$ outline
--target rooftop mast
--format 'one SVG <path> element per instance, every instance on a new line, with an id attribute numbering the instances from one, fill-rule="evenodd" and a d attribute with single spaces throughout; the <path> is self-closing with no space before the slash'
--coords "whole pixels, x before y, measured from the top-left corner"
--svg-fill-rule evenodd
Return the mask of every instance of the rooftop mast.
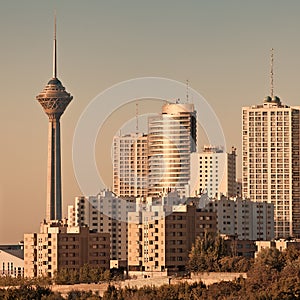
<path id="1" fill-rule="evenodd" d="M 273 68 L 274 60 L 274 50 L 275 49 L 271 48 L 271 63 L 270 78 L 270 86 L 271 98 L 273 98 L 274 94 L 274 72 Z"/>
<path id="2" fill-rule="evenodd" d="M 188 104 L 189 101 L 189 81 L 187 78 L 186 83 L 186 100 Z"/>
<path id="3" fill-rule="evenodd" d="M 54 32 L 53 49 L 53 78 L 57 78 L 57 51 L 56 34 L 56 12 L 55 10 L 54 17 Z"/>
<path id="4" fill-rule="evenodd" d="M 136 102 L 136 132 L 137 134 L 139 130 L 139 126 L 138 119 L 139 113 L 138 100 Z"/>

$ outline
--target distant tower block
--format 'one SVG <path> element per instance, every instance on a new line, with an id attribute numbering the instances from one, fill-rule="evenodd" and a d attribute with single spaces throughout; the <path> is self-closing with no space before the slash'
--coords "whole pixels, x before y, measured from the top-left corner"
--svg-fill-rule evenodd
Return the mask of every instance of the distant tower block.
<path id="1" fill-rule="evenodd" d="M 44 89 L 36 98 L 42 106 L 49 119 L 48 146 L 48 156 L 47 179 L 47 204 L 46 219 L 47 221 L 54 220 L 58 220 L 62 219 L 62 199 L 61 176 L 61 156 L 60 133 L 60 119 L 66 108 L 73 98 L 65 89 L 60 81 L 57 77 L 56 28 L 56 19 L 55 17 L 54 28 L 53 61 L 53 78 L 48 83 Z"/>

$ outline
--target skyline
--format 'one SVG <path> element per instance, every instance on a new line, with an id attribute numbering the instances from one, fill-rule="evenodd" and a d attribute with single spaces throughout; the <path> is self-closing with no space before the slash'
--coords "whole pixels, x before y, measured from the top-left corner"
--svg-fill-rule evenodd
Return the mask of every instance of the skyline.
<path id="1" fill-rule="evenodd" d="M 300 21 L 297 17 L 300 11 L 300 4 L 293 0 L 289 6 L 278 1 L 251 2 L 242 4 L 237 1 L 228 1 L 224 3 L 187 2 L 173 1 L 142 3 L 137 1 L 102 3 L 92 0 L 88 6 L 80 1 L 71 1 L 44 3 L 32 0 L 24 3 L 2 1 L 0 33 L 5 41 L 2 47 L 1 64 L 2 100 L 1 129 L 2 145 L 1 149 L 2 167 L 0 182 L 0 243 L 15 243 L 22 238 L 24 232 L 34 232 L 45 215 L 46 193 L 47 124 L 35 97 L 45 83 L 51 76 L 52 62 L 53 12 L 56 7 L 58 19 L 58 76 L 75 99 L 68 109 L 68 114 L 62 118 L 62 146 L 63 216 L 66 216 L 66 206 L 81 194 L 74 176 L 72 164 L 72 140 L 75 126 L 83 110 L 94 97 L 105 89 L 121 81 L 144 76 L 160 76 L 184 82 L 188 79 L 191 87 L 203 95 L 215 111 L 223 127 L 228 149 L 233 145 L 237 147 L 239 171 L 241 154 L 241 107 L 261 103 L 264 97 L 270 94 L 270 49 L 275 48 L 274 78 L 275 92 L 285 104 L 300 105 L 297 87 L 297 68 L 300 64 L 299 52 L 300 44 L 296 39 Z"/>

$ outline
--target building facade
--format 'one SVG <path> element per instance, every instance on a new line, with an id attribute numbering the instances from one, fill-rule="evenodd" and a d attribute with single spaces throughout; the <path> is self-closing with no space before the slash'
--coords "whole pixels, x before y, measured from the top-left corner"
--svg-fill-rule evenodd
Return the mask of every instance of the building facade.
<path id="1" fill-rule="evenodd" d="M 23 245 L 0 245 L 0 276 L 22 277 L 24 276 L 24 252 Z"/>
<path id="2" fill-rule="evenodd" d="M 60 222 L 56 223 L 42 223 L 40 233 L 32 233 L 24 235 L 24 272 L 25 276 L 30 278 L 34 277 L 43 276 L 53 277 L 55 272 L 63 269 L 77 271 L 86 264 L 98 268 L 109 269 L 110 247 L 110 235 L 107 233 L 100 233 L 90 232 L 88 227 L 72 227 Z"/>
<path id="3" fill-rule="evenodd" d="M 120 261 L 118 262 L 123 262 L 127 261 L 127 215 L 129 211 L 133 211 L 135 208 L 135 202 L 133 198 L 129 199 L 119 198 L 109 191 L 101 191 L 97 196 L 81 197 L 76 197 L 74 205 L 68 206 L 68 226 L 88 226 L 92 232 L 106 233 L 110 233 L 110 249 L 111 247 L 110 259 Z"/>
<path id="4" fill-rule="evenodd" d="M 199 153 L 192 153 L 190 160 L 190 180 L 188 186 L 188 194 L 191 198 L 204 193 L 211 197 L 216 197 L 219 195 L 224 195 L 229 197 L 233 197 L 237 195 L 236 182 L 236 149 L 232 148 L 232 153 L 225 153 L 221 148 L 213 146 L 204 146 L 203 152 Z"/>
<path id="5" fill-rule="evenodd" d="M 235 236 L 231 236 L 223 235 L 224 243 L 227 251 L 227 255 L 230 256 L 241 256 L 249 258 L 254 258 L 255 256 L 256 248 L 255 241 L 251 240 L 243 240 L 239 239 Z"/>
<path id="6" fill-rule="evenodd" d="M 150 197 L 145 204 L 138 201 L 136 211 L 129 213 L 128 228 L 128 267 L 130 271 L 149 271 L 153 272 L 169 270 L 170 271 L 179 271 L 184 270 L 188 259 L 188 255 L 197 236 L 204 236 L 204 232 L 216 232 L 216 213 L 198 209 L 193 205 L 163 205 L 153 204 Z"/>
<path id="7" fill-rule="evenodd" d="M 115 136 L 113 142 L 113 192 L 120 197 L 146 197 L 148 192 L 148 140 L 147 135 L 135 133 L 121 136 Z"/>
<path id="8" fill-rule="evenodd" d="M 275 232 L 275 236 L 279 238 L 294 237 L 300 237 L 300 156 L 299 152 L 300 134 L 300 111 L 299 107 L 292 107 L 282 104 L 278 97 L 265 97 L 263 104 L 247 107 L 243 107 L 243 155 L 242 180 L 243 196 L 253 201 L 260 202 L 265 201 L 274 204 Z"/>
<path id="9" fill-rule="evenodd" d="M 222 195 L 221 197 L 212 199 L 208 198 L 199 200 L 199 207 L 209 210 L 215 211 L 217 215 L 217 225 L 219 233 L 229 236 L 233 236 L 240 240 L 270 240 L 274 238 L 274 207 L 273 203 L 249 201 L 248 199 L 244 199 L 240 197 L 229 198 Z"/>
<path id="10" fill-rule="evenodd" d="M 148 183 L 149 191 L 149 196 L 158 197 L 163 195 L 168 190 L 175 189 L 185 194 L 185 187 L 190 179 L 190 154 L 196 151 L 196 112 L 193 104 L 168 103 L 163 106 L 161 115 L 148 118 L 148 133 L 149 173 Z"/>
<path id="11" fill-rule="evenodd" d="M 288 240 L 280 239 L 278 240 L 261 241 L 257 241 L 255 242 L 256 246 L 256 250 L 255 257 L 262 249 L 266 249 L 275 248 L 282 252 L 283 251 L 287 250 L 289 248 L 293 248 L 299 250 L 300 250 L 300 240 L 297 239 L 293 240 Z"/>
<path id="12" fill-rule="evenodd" d="M 242 197 L 242 180 L 241 178 L 237 178 L 236 183 L 236 196 Z"/>

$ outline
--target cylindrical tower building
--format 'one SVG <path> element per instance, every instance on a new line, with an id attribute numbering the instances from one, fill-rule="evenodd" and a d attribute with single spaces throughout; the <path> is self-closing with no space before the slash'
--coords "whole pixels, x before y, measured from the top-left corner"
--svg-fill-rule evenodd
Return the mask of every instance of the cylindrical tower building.
<path id="1" fill-rule="evenodd" d="M 185 188 L 190 178 L 190 153 L 196 151 L 196 112 L 193 104 L 185 103 L 186 104 L 175 103 L 170 103 L 163 106 L 161 115 L 149 118 L 149 122 L 148 126 L 149 130 L 148 144 L 149 158 L 149 195 L 158 197 L 171 190 L 175 189 L 184 193 Z"/>

